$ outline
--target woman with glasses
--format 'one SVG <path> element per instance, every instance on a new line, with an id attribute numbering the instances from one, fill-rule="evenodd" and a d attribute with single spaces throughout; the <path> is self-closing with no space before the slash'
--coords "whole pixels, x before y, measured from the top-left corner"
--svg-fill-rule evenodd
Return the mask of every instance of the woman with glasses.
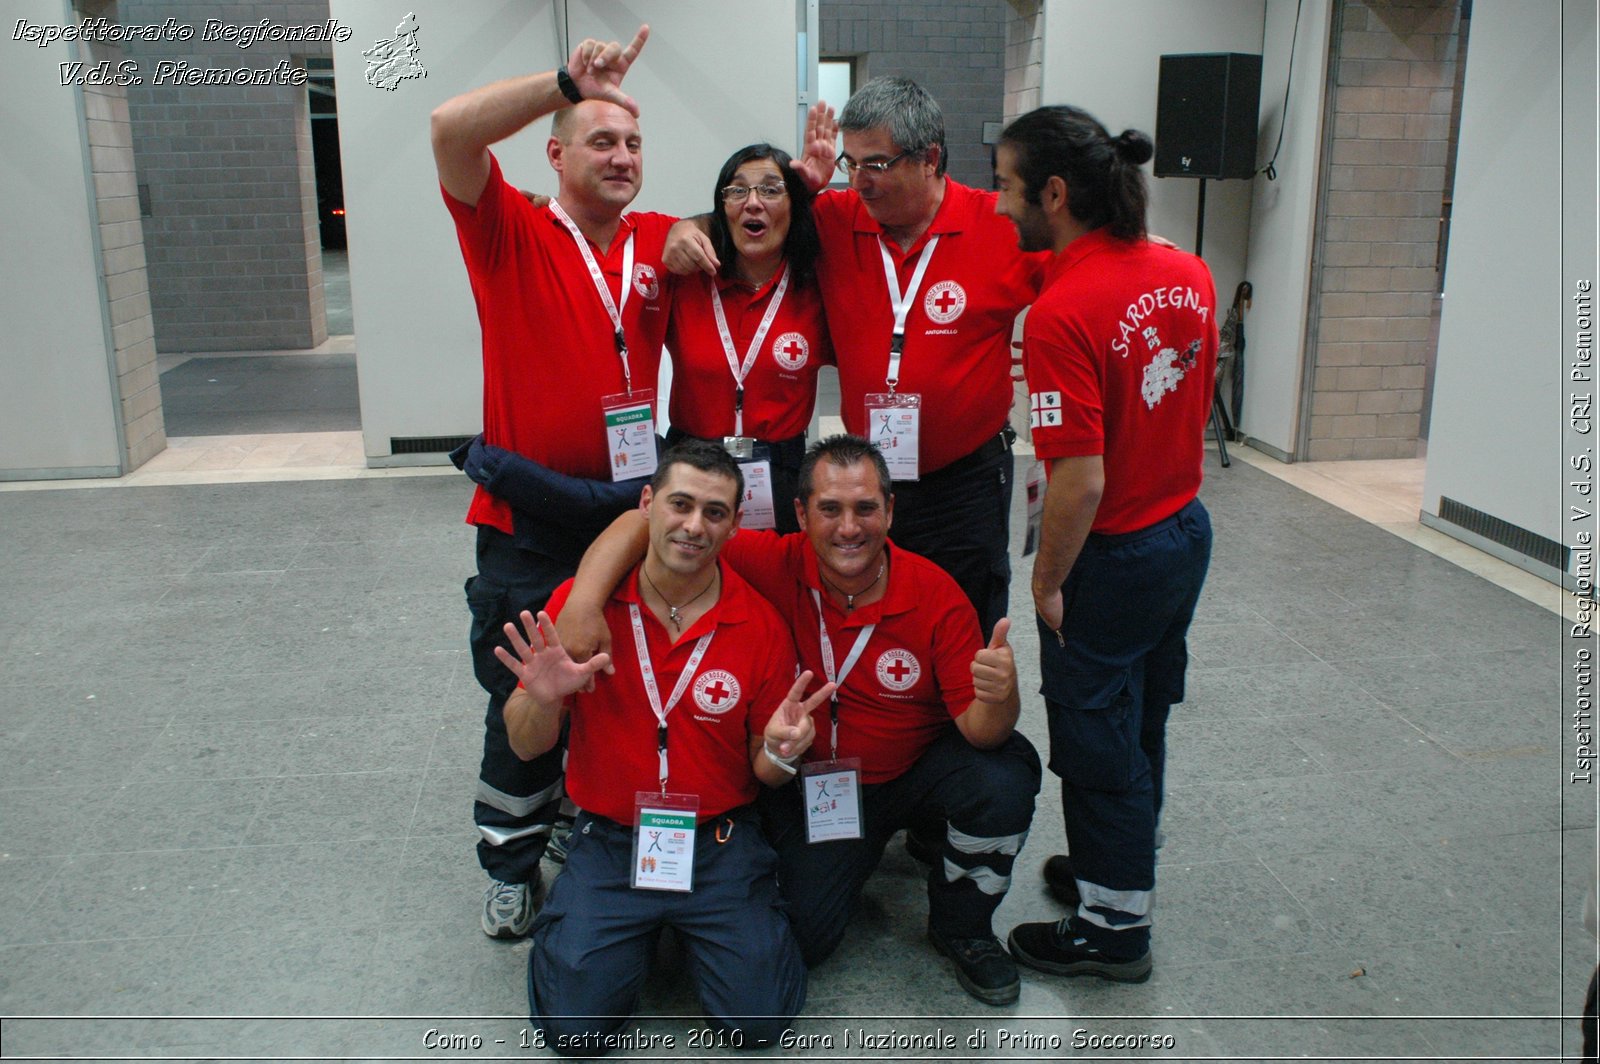
<path id="1" fill-rule="evenodd" d="M 796 531 L 798 526 L 793 503 L 798 470 L 815 404 L 817 367 L 834 361 L 814 272 L 820 245 L 811 215 L 812 194 L 783 151 L 765 143 L 740 148 L 724 163 L 714 188 L 710 235 L 721 265 L 716 277 L 700 273 L 677 278 L 666 342 L 673 364 L 668 444 L 691 436 L 724 444 L 742 466 L 747 485 L 742 527 Z"/>

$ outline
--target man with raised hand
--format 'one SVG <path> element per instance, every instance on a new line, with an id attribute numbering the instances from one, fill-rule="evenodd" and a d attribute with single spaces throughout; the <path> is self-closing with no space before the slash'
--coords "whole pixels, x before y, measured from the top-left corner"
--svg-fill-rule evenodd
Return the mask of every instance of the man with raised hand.
<path id="1" fill-rule="evenodd" d="M 455 222 L 482 330 L 484 442 L 591 485 L 584 502 L 532 511 L 479 486 L 466 517 L 477 529 L 477 575 L 467 582 L 474 670 L 489 698 L 474 815 L 481 836 L 477 854 L 490 879 L 480 923 L 490 937 L 517 937 L 525 933 L 534 915 L 540 863 L 563 795 L 560 746 L 526 764 L 508 746 L 501 710 L 514 682 L 495 660 L 504 624 L 526 610 L 536 611 L 573 570 L 592 533 L 638 501 L 638 489 L 655 465 L 653 390 L 668 313 L 660 257 L 670 217 L 623 213 L 641 188 L 642 162 L 637 103 L 620 86 L 649 35 L 644 26 L 629 44 L 582 41 L 559 70 L 503 80 L 453 98 L 432 113 L 432 144 L 444 200 Z M 490 147 L 552 112 L 555 116 L 545 152 L 560 184 L 556 199 L 537 209 L 506 182 Z"/>
<path id="2" fill-rule="evenodd" d="M 802 666 L 838 685 L 834 697 L 816 709 L 818 738 L 798 771 L 798 785 L 763 795 L 765 816 L 780 859 L 780 884 L 806 963 L 819 963 L 839 945 L 889 837 L 915 819 L 948 821 L 928 874 L 929 938 L 954 964 L 958 982 L 973 996 L 991 1006 L 1015 1002 L 1021 989 L 1017 969 L 993 933 L 992 918 L 1010 885 L 1013 860 L 1025 841 L 1041 779 L 1040 762 L 1030 742 L 1015 730 L 1019 709 L 1015 665 L 1003 617 L 986 645 L 971 605 L 948 575 L 927 560 L 887 541 L 895 505 L 883 456 L 862 437 L 834 436 L 812 445 L 799 471 L 798 533 L 745 532 L 727 545 L 726 560 L 776 607 L 793 634 Z M 615 645 L 608 628 L 595 622 L 607 589 L 646 551 L 647 530 L 637 515 L 622 516 L 587 552 L 562 619 L 563 640 L 582 653 Z"/>
<path id="3" fill-rule="evenodd" d="M 949 177 L 941 108 L 922 87 L 904 78 L 880 76 L 856 91 L 835 124 L 832 109 L 819 102 L 810 112 L 803 155 L 793 163 L 814 189 L 823 189 L 836 169 L 848 177 L 850 189 L 821 191 L 812 207 L 823 251 L 817 270 L 839 370 L 842 418 L 848 431 L 873 440 L 888 461 L 896 504 L 896 544 L 923 555 L 950 574 L 975 607 L 985 640 L 1008 609 L 1011 483 L 1013 479 L 1011 345 L 1015 316 L 1038 295 L 1045 256 L 1020 253 L 1011 227 L 995 215 L 995 194 L 965 186 Z M 686 219 L 674 232 L 665 255 L 669 269 L 715 273 L 718 259 L 701 227 Z M 843 154 L 834 158 L 836 135 L 843 130 Z"/>
<path id="4" fill-rule="evenodd" d="M 1042 689 L 1048 714 L 1051 770 L 1060 776 L 1068 852 L 1046 861 L 1045 880 L 1073 911 L 1062 920 L 1018 925 L 1009 936 L 1010 951 L 1021 962 L 1048 973 L 1142 983 L 1151 972 L 1150 932 L 1155 873 L 1155 842 L 1162 801 L 1166 722 L 1172 705 L 1183 700 L 1187 633 L 1208 568 L 1212 539 L 1209 515 L 1197 496 L 1202 479 L 1203 439 L 1213 395 L 1218 338 L 1214 282 L 1200 258 L 1147 238 L 1144 164 L 1153 154 L 1150 138 L 1132 129 L 1113 137 L 1096 119 L 1076 107 L 1037 108 L 1006 127 L 997 150 L 998 212 L 1014 224 L 1021 248 L 1051 252 L 1050 281 L 1026 319 L 1024 349 L 1035 448 L 1050 474 L 1032 586 L 1040 627 Z"/>
<path id="5" fill-rule="evenodd" d="M 797 674 L 792 639 L 778 613 L 718 558 L 738 526 L 743 476 L 733 458 L 717 444 L 692 440 L 668 451 L 635 512 L 648 537 L 644 559 L 607 592 L 601 612 L 613 650 L 577 664 L 562 647 L 551 618 L 563 611 L 571 581 L 555 591 L 546 612 L 521 614 L 526 638 L 511 623 L 504 626 L 512 649 L 495 651 L 518 684 L 503 711 L 511 747 L 520 758 L 537 758 L 556 748 L 569 724 L 567 785 L 579 809 L 565 868 L 532 926 L 529 984 L 531 1018 L 558 1052 L 594 1053 L 636 1007 L 661 927 L 676 928 L 689 958 L 688 971 L 709 1021 L 747 1049 L 775 1041 L 804 1004 L 805 970 L 779 901 L 776 860 L 753 804 L 761 787 L 788 783 L 814 735 L 810 713 L 835 690 L 829 683 L 805 699 L 812 673 Z"/>

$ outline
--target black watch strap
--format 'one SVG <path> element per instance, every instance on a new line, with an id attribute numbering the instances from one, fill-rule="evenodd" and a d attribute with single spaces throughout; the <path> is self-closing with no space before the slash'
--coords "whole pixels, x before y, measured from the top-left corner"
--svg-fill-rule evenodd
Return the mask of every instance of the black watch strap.
<path id="1" fill-rule="evenodd" d="M 558 87 L 561 92 L 571 103 L 576 104 L 584 100 L 583 96 L 568 72 L 567 68 L 563 65 L 557 69 L 556 76 Z"/>

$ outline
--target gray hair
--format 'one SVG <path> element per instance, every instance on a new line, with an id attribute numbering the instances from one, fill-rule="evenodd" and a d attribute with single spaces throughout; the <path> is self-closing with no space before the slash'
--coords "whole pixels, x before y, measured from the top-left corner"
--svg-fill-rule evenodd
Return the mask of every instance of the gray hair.
<path id="1" fill-rule="evenodd" d="M 839 118 L 841 131 L 856 132 L 885 127 L 891 138 L 902 150 L 922 155 L 931 147 L 939 147 L 936 175 L 944 174 L 948 164 L 942 111 L 931 95 L 919 85 L 907 78 L 884 76 L 871 79 L 851 96 Z"/>

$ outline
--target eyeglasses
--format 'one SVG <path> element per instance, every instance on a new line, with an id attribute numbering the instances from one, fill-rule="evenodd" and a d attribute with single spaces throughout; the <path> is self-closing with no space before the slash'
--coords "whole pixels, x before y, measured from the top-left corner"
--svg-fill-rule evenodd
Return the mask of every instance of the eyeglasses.
<path id="1" fill-rule="evenodd" d="M 787 187 L 781 183 L 755 186 L 733 185 L 723 187 L 720 191 L 721 200 L 726 203 L 744 203 L 753 191 L 762 201 L 771 202 L 782 198 L 787 195 Z"/>
<path id="2" fill-rule="evenodd" d="M 852 176 L 857 170 L 864 170 L 872 174 L 876 175 L 885 173 L 901 160 L 919 153 L 912 151 L 904 151 L 888 160 L 878 161 L 857 162 L 843 155 L 836 160 L 836 167 L 839 172 L 847 176 Z"/>

